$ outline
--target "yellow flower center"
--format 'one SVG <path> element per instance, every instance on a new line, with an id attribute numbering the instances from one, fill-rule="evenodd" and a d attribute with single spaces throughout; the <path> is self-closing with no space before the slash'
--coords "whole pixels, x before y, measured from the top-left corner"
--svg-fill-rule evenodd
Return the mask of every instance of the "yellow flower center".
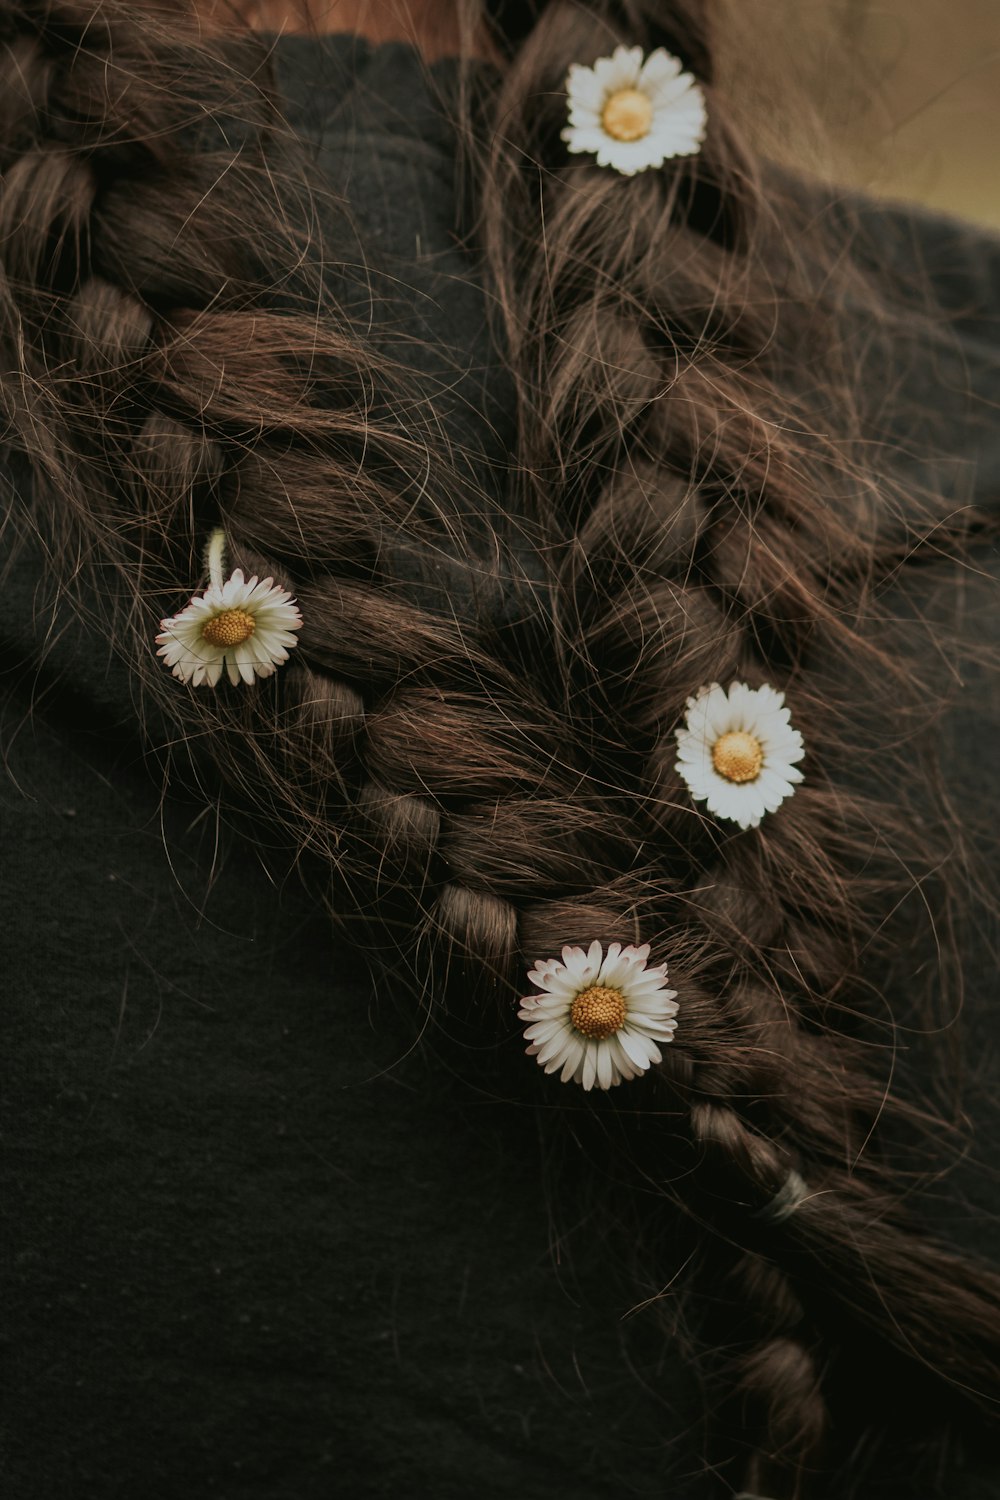
<path id="1" fill-rule="evenodd" d="M 619 990 L 594 986 L 576 995 L 570 1011 L 571 1024 L 582 1034 L 592 1040 L 599 1040 L 609 1037 L 623 1027 L 627 1018 L 627 1009 L 623 995 Z"/>
<path id="2" fill-rule="evenodd" d="M 602 123 L 606 133 L 618 141 L 629 142 L 638 140 L 648 135 L 653 119 L 653 106 L 649 97 L 637 88 L 628 87 L 616 91 L 607 98 L 602 113 Z"/>
<path id="3" fill-rule="evenodd" d="M 763 766 L 763 749 L 756 737 L 745 731 L 731 731 L 721 736 L 712 748 L 712 762 L 717 773 L 726 780 L 738 784 L 749 783 L 757 778 Z"/>
<path id="4" fill-rule="evenodd" d="M 223 648 L 231 648 L 249 639 L 255 632 L 255 618 L 249 613 L 240 609 L 229 609 L 211 618 L 203 625 L 201 635 L 212 646 Z"/>

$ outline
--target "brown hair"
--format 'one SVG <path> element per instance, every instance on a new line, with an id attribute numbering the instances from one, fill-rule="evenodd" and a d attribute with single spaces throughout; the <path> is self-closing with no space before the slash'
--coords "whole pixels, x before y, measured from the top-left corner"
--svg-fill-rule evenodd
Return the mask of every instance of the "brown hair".
<path id="1" fill-rule="evenodd" d="M 275 861 L 290 846 L 320 900 L 424 1002 L 507 1032 L 526 963 L 575 942 L 649 941 L 681 996 L 678 1036 L 651 1077 L 573 1115 L 587 1151 L 612 1148 L 631 1173 L 639 1275 L 662 1285 L 687 1243 L 688 1356 L 705 1379 L 708 1438 L 718 1482 L 788 1500 L 867 1484 L 866 1432 L 883 1420 L 862 1398 L 890 1377 L 949 1422 L 965 1404 L 991 1414 L 1000 1395 L 1000 1278 L 921 1234 L 901 1201 L 902 1164 L 923 1149 L 936 1170 L 955 1132 L 927 1100 L 892 1087 L 889 1060 L 899 1028 L 932 1028 L 951 1016 L 952 914 L 966 900 L 946 858 L 955 843 L 924 747 L 937 703 L 880 617 L 882 581 L 958 530 L 931 489 L 895 479 L 858 407 L 859 369 L 841 334 L 849 306 L 892 336 L 920 318 L 844 253 L 845 215 L 756 162 L 712 85 L 711 7 L 698 0 L 506 6 L 486 17 L 505 60 L 497 70 L 461 68 L 451 99 L 464 163 L 463 229 L 485 268 L 518 410 L 518 446 L 502 511 L 476 483 L 405 367 L 372 348 L 329 297 L 312 205 L 329 193 L 280 117 L 263 40 L 200 37 L 182 15 L 144 14 L 128 3 L 1 3 L 0 66 L 0 333 L 9 447 L 31 461 L 16 521 L 39 536 L 61 585 L 91 580 L 81 598 L 133 664 L 152 738 L 233 807 L 247 806 Z M 591 61 L 618 42 L 670 48 L 703 81 L 710 98 L 709 136 L 700 155 L 629 180 L 568 158 L 560 139 L 568 64 Z M 786 689 L 808 746 L 805 785 L 762 829 L 735 835 L 694 807 L 675 770 L 674 732 L 690 693 L 737 677 Z M 151 637 L 199 578 L 205 536 L 221 522 L 236 563 L 293 587 L 306 621 L 292 662 L 252 691 L 192 691 L 173 682 L 152 654 Z M 898 1001 L 900 913 L 909 894 L 935 912 L 939 959 Z M 795 1172 L 806 1188 L 791 1213 L 774 1209 Z M 524 1086 L 558 1089 L 524 1064 Z"/>

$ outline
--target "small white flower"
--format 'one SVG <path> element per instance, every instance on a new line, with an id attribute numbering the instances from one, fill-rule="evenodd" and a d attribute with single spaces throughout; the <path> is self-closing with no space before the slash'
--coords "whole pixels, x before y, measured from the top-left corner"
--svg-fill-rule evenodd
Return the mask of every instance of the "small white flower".
<path id="1" fill-rule="evenodd" d="M 598 165 L 611 167 L 627 176 L 662 164 L 668 158 L 697 154 L 704 139 L 707 117 L 704 95 L 692 75 L 683 71 L 681 61 L 660 47 L 644 59 L 641 47 L 618 46 L 611 57 L 598 58 L 593 67 L 572 64 L 566 79 L 570 122 L 561 135 L 571 153 L 595 153 Z"/>
<path id="2" fill-rule="evenodd" d="M 161 622 L 161 633 L 156 636 L 160 655 L 176 677 L 195 686 L 217 685 L 225 669 L 231 684 L 271 676 L 298 642 L 294 633 L 302 626 L 302 616 L 289 592 L 274 584 L 273 578 L 246 580 L 239 568 L 224 582 L 222 574 L 223 532 L 214 532 L 208 550 L 210 585 L 201 596 L 195 596 L 182 612 Z"/>
<path id="3" fill-rule="evenodd" d="M 523 1033 L 531 1045 L 526 1049 L 549 1074 L 561 1069 L 561 1082 L 575 1081 L 588 1091 L 596 1086 L 604 1090 L 637 1077 L 662 1058 L 658 1044 L 671 1042 L 676 1026 L 676 991 L 666 988 L 667 964 L 648 969 L 649 944 L 639 947 L 610 944 L 605 958 L 601 943 L 595 940 L 586 952 L 580 947 L 565 946 L 560 959 L 537 960 L 527 979 L 545 993 L 523 998 L 518 1016 L 528 1024 Z"/>
<path id="4" fill-rule="evenodd" d="M 766 812 L 773 812 L 804 778 L 796 766 L 805 753 L 801 734 L 791 727 L 789 710 L 784 707 L 784 694 L 767 685 L 756 690 L 736 681 L 726 690 L 714 683 L 688 698 L 685 725 L 675 730 L 679 757 L 675 767 L 687 784 L 695 801 L 704 800 L 711 814 L 736 822 L 743 830 L 758 826 Z"/>

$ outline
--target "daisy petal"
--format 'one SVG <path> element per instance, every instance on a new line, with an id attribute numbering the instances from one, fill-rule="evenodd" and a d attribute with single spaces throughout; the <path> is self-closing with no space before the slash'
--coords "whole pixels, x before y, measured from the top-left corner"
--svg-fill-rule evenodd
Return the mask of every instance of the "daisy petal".
<path id="1" fill-rule="evenodd" d="M 212 583 L 179 614 L 163 620 L 156 641 L 158 652 L 175 677 L 196 687 L 206 684 L 214 688 L 225 674 L 232 685 L 253 683 L 256 678 L 267 678 L 288 660 L 288 652 L 297 645 L 297 632 L 303 619 L 291 595 L 269 578 L 261 581 L 254 575 L 248 582 L 239 568 L 222 582 L 221 563 Z M 213 546 L 222 533 L 214 533 Z"/>
<path id="2" fill-rule="evenodd" d="M 677 1025 L 676 991 L 667 987 L 667 964 L 649 966 L 650 944 L 623 946 L 619 941 L 609 944 L 606 953 L 597 939 L 586 949 L 567 945 L 562 951 L 562 959 L 538 959 L 527 976 L 537 985 L 558 984 L 558 990 L 522 998 L 518 1012 L 528 1046 L 526 1050 L 549 1075 L 558 1071 L 562 1082 L 576 1081 L 588 1092 L 596 1088 L 606 1090 L 643 1075 L 661 1056 L 659 1046 L 673 1040 Z"/>
<path id="3" fill-rule="evenodd" d="M 801 733 L 791 727 L 789 710 L 784 706 L 784 694 L 768 685 L 755 689 L 742 682 L 733 682 L 727 690 L 716 683 L 709 684 L 688 701 L 685 722 L 675 730 L 678 757 L 674 768 L 686 783 L 694 801 L 703 801 L 712 815 L 735 823 L 744 831 L 758 826 L 765 815 L 776 811 L 804 777 L 794 766 L 805 754 Z"/>
<path id="4" fill-rule="evenodd" d="M 566 76 L 568 127 L 561 132 L 569 153 L 594 155 L 599 166 L 607 166 L 628 177 L 651 168 L 659 168 L 668 159 L 697 153 L 704 137 L 707 115 L 703 92 L 692 76 L 683 71 L 681 61 L 660 47 L 643 59 L 642 48 L 618 46 L 610 57 L 598 58 L 591 67 L 573 63 Z"/>

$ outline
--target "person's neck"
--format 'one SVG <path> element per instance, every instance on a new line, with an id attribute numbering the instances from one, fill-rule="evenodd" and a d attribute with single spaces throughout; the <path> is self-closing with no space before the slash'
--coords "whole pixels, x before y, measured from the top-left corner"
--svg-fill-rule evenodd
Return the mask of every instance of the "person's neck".
<path id="1" fill-rule="evenodd" d="M 339 33 L 356 34 L 374 43 L 402 41 L 416 47 L 428 61 L 461 52 L 461 40 L 457 7 L 448 0 L 198 0 L 198 13 L 207 30 L 226 31 L 248 27 L 255 32 L 320 35 Z M 473 53 L 490 56 L 489 41 L 473 44 Z"/>

